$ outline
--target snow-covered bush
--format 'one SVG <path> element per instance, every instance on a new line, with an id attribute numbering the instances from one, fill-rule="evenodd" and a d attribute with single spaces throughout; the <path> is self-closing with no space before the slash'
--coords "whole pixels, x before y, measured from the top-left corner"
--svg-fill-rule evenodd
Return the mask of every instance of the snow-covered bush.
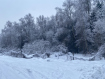
<path id="1" fill-rule="evenodd" d="M 53 46 L 51 49 L 51 51 L 54 52 L 61 52 L 66 54 L 68 50 L 66 46 L 62 44 L 56 46 Z"/>
<path id="2" fill-rule="evenodd" d="M 34 42 L 29 44 L 25 44 L 23 48 L 23 53 L 28 54 L 42 54 L 47 52 L 51 52 L 50 51 L 51 46 L 49 41 L 37 40 L 38 41 L 34 41 Z"/>
<path id="3" fill-rule="evenodd" d="M 14 48 L 0 48 L 0 53 L 4 55 L 7 55 L 15 57 L 24 58 L 24 54 L 22 53 L 20 49 Z"/>
<path id="4" fill-rule="evenodd" d="M 10 56 L 21 58 L 25 58 L 25 56 L 22 52 L 21 54 L 21 51 L 12 51 L 14 50 L 10 51 Z"/>
<path id="5" fill-rule="evenodd" d="M 64 45 L 58 45 L 59 51 L 61 51 L 61 52 L 66 54 L 67 52 L 67 47 Z"/>

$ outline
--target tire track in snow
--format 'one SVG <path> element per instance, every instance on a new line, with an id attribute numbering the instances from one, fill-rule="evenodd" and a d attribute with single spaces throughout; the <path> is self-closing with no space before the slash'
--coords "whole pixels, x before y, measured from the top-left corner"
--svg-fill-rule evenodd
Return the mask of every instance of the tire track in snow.
<path id="1" fill-rule="evenodd" d="M 31 79 L 29 78 L 34 79 L 38 79 L 40 76 L 41 78 L 42 79 L 50 79 L 48 78 L 43 74 L 37 71 L 33 70 L 31 71 L 30 67 L 29 69 L 25 69 L 20 66 L 16 66 L 12 64 L 10 64 L 7 62 L 3 62 L 2 66 L 3 64 L 8 71 L 14 70 L 13 71 L 15 72 L 12 74 L 17 73 L 15 74 L 20 74 L 25 77 L 27 77 L 24 79 Z M 1 78 L 3 73 L 4 76 L 4 74 L 7 72 L 4 73 L 1 72 L 6 70 L 5 69 L 3 70 L 0 69 L 0 75 L 0 79 L 2 79 L 2 78 Z M 7 78 L 6 77 L 6 74 L 5 77 L 5 78 L 3 77 L 3 79 L 6 79 L 9 79 Z M 34 77 L 37 76 L 38 78 Z M 28 75 L 26 73 L 27 71 Z"/>
<path id="2" fill-rule="evenodd" d="M 26 74 L 24 69 L 21 68 L 7 62 L 4 62 L 3 60 L 2 64 L 3 68 L 1 66 L 1 70 L 3 78 L 0 78 L 0 79 L 9 79 L 8 76 L 8 75 L 12 76 L 10 75 L 17 74 L 17 78 L 18 76 L 19 78 L 20 79 L 21 75 L 23 77 L 25 77 L 25 79 L 30 79 L 30 77 Z M 7 71 L 8 72 L 5 71 L 6 69 Z M 4 77 L 5 77 L 6 78 L 4 78 Z M 21 77 L 21 79 L 22 79 L 22 78 Z"/>

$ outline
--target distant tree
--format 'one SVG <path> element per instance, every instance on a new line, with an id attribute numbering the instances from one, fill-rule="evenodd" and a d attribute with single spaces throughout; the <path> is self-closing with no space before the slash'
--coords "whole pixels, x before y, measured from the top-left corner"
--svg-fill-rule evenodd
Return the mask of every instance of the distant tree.
<path id="1" fill-rule="evenodd" d="M 104 31 L 105 17 L 105 3 L 104 5 L 103 0 L 101 1 L 98 0 L 95 7 L 93 8 L 94 16 L 92 18 L 93 21 L 92 22 L 94 29 L 93 28 L 94 38 L 94 46 L 95 50 L 99 50 L 97 49 L 105 42 L 104 39 L 105 41 L 104 35 L 105 31 Z"/>
<path id="2" fill-rule="evenodd" d="M 88 44 L 92 42 L 92 34 L 90 28 L 89 29 L 90 24 L 88 20 L 89 20 L 89 17 L 91 9 L 91 2 L 87 0 L 79 0 L 77 6 L 77 8 L 75 12 L 76 20 L 77 20 L 76 23 L 75 27 L 76 35 L 76 46 L 78 47 L 78 51 L 81 52 L 86 53 L 84 54 L 88 53 L 89 49 L 88 47 L 90 47 L 87 45 L 90 45 Z"/>
<path id="3" fill-rule="evenodd" d="M 45 40 L 46 40 L 45 36 L 46 28 L 47 21 L 45 17 L 42 15 L 43 16 L 39 16 L 36 21 L 38 23 L 36 23 L 39 29 L 39 38 Z"/>
<path id="4" fill-rule="evenodd" d="M 77 50 L 75 43 L 76 39 L 75 38 L 75 32 L 74 27 L 76 22 L 74 18 L 75 8 L 75 2 L 70 0 L 65 0 L 65 2 L 63 4 L 63 8 L 56 8 L 57 12 L 56 17 L 58 29 L 56 35 L 58 36 L 59 33 L 59 37 L 57 38 L 60 42 L 64 43 L 67 48 L 68 46 L 68 50 L 71 52 L 77 52 L 76 48 Z"/>

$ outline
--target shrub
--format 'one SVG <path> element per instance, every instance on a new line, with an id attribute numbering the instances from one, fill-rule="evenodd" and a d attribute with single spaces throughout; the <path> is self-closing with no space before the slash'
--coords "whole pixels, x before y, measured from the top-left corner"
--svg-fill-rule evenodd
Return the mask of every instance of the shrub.
<path id="1" fill-rule="evenodd" d="M 28 54 L 37 54 L 35 53 L 39 54 L 42 54 L 46 52 L 50 51 L 51 46 L 49 41 L 37 40 L 38 41 L 34 41 L 34 42 L 29 44 L 25 44 L 23 48 L 23 53 Z"/>
<path id="2" fill-rule="evenodd" d="M 51 48 L 51 51 L 54 52 L 61 52 L 66 54 L 68 51 L 67 47 L 65 45 L 61 44 L 60 45 L 54 46 Z"/>

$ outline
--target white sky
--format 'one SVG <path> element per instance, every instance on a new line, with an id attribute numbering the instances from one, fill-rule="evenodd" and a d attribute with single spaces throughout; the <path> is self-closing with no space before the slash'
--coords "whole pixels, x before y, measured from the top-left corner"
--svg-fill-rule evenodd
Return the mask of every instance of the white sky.
<path id="1" fill-rule="evenodd" d="M 13 22 L 15 21 L 19 21 L 17 20 L 25 16 L 26 14 L 31 13 L 34 18 L 38 17 L 39 15 L 50 16 L 55 14 L 56 12 L 55 7 L 62 7 L 62 5 L 65 0 L 0 0 L 0 20 L 1 18 L 0 23 L 0 32 L 1 34 L 1 29 L 3 29 L 5 24 L 8 20 Z"/>

